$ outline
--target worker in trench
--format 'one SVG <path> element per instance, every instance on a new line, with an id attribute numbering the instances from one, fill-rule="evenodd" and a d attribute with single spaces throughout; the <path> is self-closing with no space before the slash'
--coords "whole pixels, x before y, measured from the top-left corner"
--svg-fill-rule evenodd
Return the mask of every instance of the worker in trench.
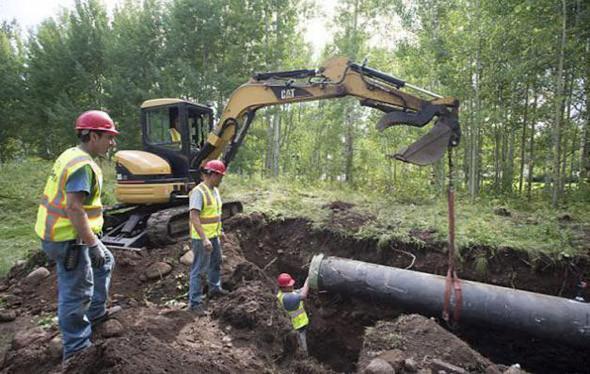
<path id="1" fill-rule="evenodd" d="M 81 114 L 76 120 L 75 131 L 80 141 L 79 145 L 65 150 L 56 160 L 47 181 L 38 211 L 35 230 L 41 241 L 42 248 L 49 259 L 56 262 L 58 303 L 57 308 L 58 321 L 63 343 L 63 358 L 65 362 L 77 353 L 90 347 L 93 329 L 100 323 L 105 321 L 118 307 L 107 309 L 108 294 L 114 263 L 114 257 L 99 238 L 103 224 L 101 193 L 103 183 L 102 172 L 95 159 L 106 155 L 110 148 L 116 145 L 115 137 L 119 134 L 113 121 L 107 113 L 99 110 L 91 110 Z"/>
<path id="2" fill-rule="evenodd" d="M 194 258 L 190 271 L 189 284 L 189 310 L 198 315 L 205 315 L 205 306 L 203 302 L 203 283 L 201 277 L 206 275 L 208 283 L 208 299 L 225 295 L 229 292 L 221 287 L 221 279 L 222 249 L 220 240 L 223 234 L 222 227 L 222 203 L 218 188 L 226 171 L 224 163 L 219 160 L 210 160 L 205 165 L 202 172 L 203 181 L 190 192 L 189 200 L 191 236 L 191 241 Z"/>
<path id="3" fill-rule="evenodd" d="M 296 332 L 300 350 L 306 355 L 308 355 L 306 336 L 306 329 L 310 321 L 304 308 L 303 299 L 307 298 L 309 290 L 308 279 L 306 279 L 302 288 L 298 289 L 294 289 L 295 280 L 287 273 L 281 273 L 277 279 L 279 290 L 277 294 L 278 301 L 281 308 L 284 309 L 289 316 L 293 327 Z"/>

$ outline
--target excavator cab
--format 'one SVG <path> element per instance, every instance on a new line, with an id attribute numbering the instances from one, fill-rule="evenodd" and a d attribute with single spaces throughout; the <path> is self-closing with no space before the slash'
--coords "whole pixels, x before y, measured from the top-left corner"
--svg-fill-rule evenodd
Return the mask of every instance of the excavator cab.
<path id="1" fill-rule="evenodd" d="M 156 245 L 166 245 L 188 236 L 188 193 L 200 182 L 200 173 L 199 164 L 193 162 L 196 156 L 201 150 L 213 125 L 213 112 L 210 107 L 184 100 L 171 98 L 146 100 L 141 106 L 140 119 L 142 150 L 123 150 L 114 154 L 117 181 L 115 195 L 119 204 L 106 212 L 105 233 L 102 239 L 105 244 L 115 247 L 138 247 L 144 245 L 146 239 Z M 240 202 L 225 202 L 223 208 L 223 216 L 227 217 L 242 211 Z"/>
<path id="2" fill-rule="evenodd" d="M 115 154 L 117 178 L 116 197 L 119 202 L 131 204 L 162 203 L 172 202 L 179 195 L 186 195 L 198 180 L 199 169 L 191 168 L 191 161 L 203 146 L 207 136 L 213 126 L 213 111 L 210 107 L 178 99 L 157 99 L 144 102 L 141 107 L 140 121 L 143 151 L 120 151 Z"/>

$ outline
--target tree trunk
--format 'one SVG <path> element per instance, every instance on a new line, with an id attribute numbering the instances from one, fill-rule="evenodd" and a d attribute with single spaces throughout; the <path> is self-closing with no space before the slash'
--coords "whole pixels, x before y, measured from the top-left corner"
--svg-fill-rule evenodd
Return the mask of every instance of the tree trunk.
<path id="1" fill-rule="evenodd" d="M 280 137 L 281 133 L 280 129 L 281 125 L 281 112 L 282 111 L 278 110 L 273 117 L 273 130 L 272 153 L 272 166 L 271 164 L 272 172 L 272 177 L 278 177 L 279 173 L 279 167 L 280 145 Z"/>
<path id="2" fill-rule="evenodd" d="M 585 52 L 585 75 L 584 84 L 586 116 L 586 120 L 583 124 L 581 139 L 580 171 L 580 183 L 590 183 L 590 110 L 587 108 L 590 108 L 590 36 L 586 39 Z"/>
<path id="3" fill-rule="evenodd" d="M 533 105 L 532 107 L 530 139 L 529 142 L 529 159 L 528 166 L 527 189 L 527 198 L 530 202 L 531 198 L 532 186 L 532 182 L 534 171 L 534 140 L 535 132 L 536 112 L 537 102 L 538 96 L 536 92 L 536 87 L 533 87 L 534 97 Z"/>
<path id="4" fill-rule="evenodd" d="M 345 111 L 345 121 L 346 125 L 345 132 L 344 155 L 345 161 L 344 180 L 348 183 L 353 183 L 353 161 L 354 139 L 354 126 L 355 118 L 354 111 L 349 103 Z"/>
<path id="5" fill-rule="evenodd" d="M 560 197 L 561 176 L 560 167 L 561 145 L 561 126 L 562 118 L 563 96 L 563 89 L 564 83 L 563 74 L 563 70 L 565 54 L 566 32 L 566 25 L 567 9 L 566 0 L 562 0 L 562 31 L 560 41 L 560 50 L 556 75 L 556 86 L 554 112 L 553 131 L 552 137 L 553 143 L 553 166 L 552 175 L 553 179 L 552 194 L 552 206 L 556 208 Z"/>
<path id="6" fill-rule="evenodd" d="M 528 118 L 528 112 L 529 90 L 529 84 L 528 79 L 525 88 L 525 98 L 524 107 L 523 120 L 521 140 L 520 149 L 521 147 L 520 158 L 519 185 L 518 189 L 520 194 L 522 194 L 523 187 L 524 171 L 525 160 L 526 138 L 526 133 Z"/>

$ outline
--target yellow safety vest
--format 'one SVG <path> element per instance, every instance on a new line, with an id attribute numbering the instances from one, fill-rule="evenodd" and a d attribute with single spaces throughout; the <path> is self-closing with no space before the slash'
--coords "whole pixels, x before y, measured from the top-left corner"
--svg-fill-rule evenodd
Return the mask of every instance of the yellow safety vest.
<path id="1" fill-rule="evenodd" d="M 102 174 L 101 170 L 89 154 L 77 147 L 73 147 L 65 151 L 58 157 L 53 166 L 52 171 L 47 181 L 39 208 L 35 228 L 36 233 L 41 239 L 51 241 L 66 241 L 76 239 L 78 235 L 65 211 L 67 204 L 67 195 L 65 189 L 68 178 L 77 170 L 87 165 L 91 167 L 94 173 L 95 181 L 88 204 L 83 206 L 87 214 L 91 230 L 95 233 L 102 232 L 103 221 L 101 197 L 102 181 Z"/>
<path id="2" fill-rule="evenodd" d="M 280 289 L 277 296 L 280 306 L 289 314 L 294 329 L 297 330 L 308 325 L 309 323 L 308 317 L 306 313 L 304 307 L 302 299 L 299 304 L 297 309 L 289 311 L 290 310 L 285 309 L 283 302 L 284 293 Z"/>
<path id="3" fill-rule="evenodd" d="M 203 228 L 206 238 L 211 239 L 220 236 L 222 231 L 221 216 L 222 218 L 222 202 L 219 196 L 219 192 L 215 186 L 212 191 L 205 183 L 201 183 L 191 190 L 191 193 L 201 193 L 203 202 L 203 206 L 199 214 L 200 222 Z M 191 238 L 196 239 L 201 239 L 191 222 L 190 221 L 191 231 Z"/>
<path id="4" fill-rule="evenodd" d="M 181 136 L 180 132 L 176 129 L 174 128 L 170 128 L 169 131 L 171 139 L 171 141 L 177 143 L 181 142 Z"/>

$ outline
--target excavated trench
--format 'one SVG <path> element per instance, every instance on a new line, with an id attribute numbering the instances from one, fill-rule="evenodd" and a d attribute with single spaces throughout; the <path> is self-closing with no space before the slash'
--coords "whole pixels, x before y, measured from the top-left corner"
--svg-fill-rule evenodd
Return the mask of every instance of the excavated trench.
<path id="1" fill-rule="evenodd" d="M 446 273 L 446 256 L 443 243 L 434 243 L 422 248 L 392 243 L 379 250 L 377 240 L 360 240 L 344 236 L 334 231 L 313 229 L 307 220 L 291 219 L 267 223 L 262 216 L 253 215 L 233 222 L 229 225 L 236 233 L 247 260 L 259 266 L 272 278 L 283 272 L 289 272 L 302 284 L 307 274 L 307 267 L 312 256 L 320 253 L 390 266 L 405 268 L 413 262 L 412 270 L 442 275 Z M 320 293 L 311 295 L 306 305 L 311 320 L 308 337 L 311 354 L 320 362 L 339 372 L 355 372 L 363 342 L 364 330 L 380 320 L 393 320 L 403 312 L 381 305 L 376 301 L 348 297 L 344 295 L 329 295 Z M 533 263 L 524 254 L 507 249 L 493 253 L 483 248 L 475 248 L 463 254 L 463 262 L 459 274 L 464 279 L 570 298 L 575 296 L 575 284 L 580 276 L 589 276 L 590 265 L 583 259 L 578 259 L 576 266 L 554 263 L 545 258 Z M 462 323 L 459 327 L 450 331 L 466 342 L 474 349 L 495 363 L 507 365 L 518 363 L 525 370 L 535 373 L 587 373 L 590 366 L 590 351 L 558 342 L 543 340 L 518 332 Z M 482 256 L 488 256 L 486 272 L 474 270 L 476 262 L 481 263 Z M 418 236 L 427 237 L 429 233 L 415 232 Z"/>
<path id="2" fill-rule="evenodd" d="M 432 232 L 416 230 L 410 233 L 427 244 L 421 247 L 392 242 L 383 244 L 371 239 L 359 240 L 343 234 L 361 227 L 366 220 L 341 203 L 328 206 L 335 213 L 323 228 L 315 228 L 305 219 L 268 220 L 261 214 L 239 215 L 226 221 L 222 275 L 225 287 L 231 291 L 230 296 L 208 301 L 208 316 L 196 317 L 179 304 L 186 301 L 188 266 L 180 260 L 187 254 L 188 242 L 139 252 L 116 251 L 117 266 L 112 278 L 111 303 L 124 307 L 112 329 L 96 330 L 94 349 L 80 355 L 66 372 L 87 373 L 170 372 L 243 373 L 303 373 L 352 372 L 363 370 L 376 352 L 394 352 L 390 337 L 404 336 L 403 353 L 420 359 L 417 367 L 431 368 L 423 362 L 426 357 L 440 357 L 471 372 L 496 373 L 499 369 L 486 370 L 492 363 L 508 366 L 517 363 L 531 373 L 589 373 L 590 351 L 562 343 L 538 339 L 517 332 L 463 324 L 450 334 L 434 322 L 416 315 L 405 315 L 396 320 L 403 312 L 374 300 L 362 299 L 341 294 L 312 292 L 305 305 L 310 317 L 308 344 L 312 359 L 303 359 L 293 354 L 293 339 L 288 320 L 278 307 L 273 292 L 277 275 L 282 272 L 291 273 L 301 286 L 307 274 L 311 258 L 318 253 L 441 275 L 446 273 L 447 256 L 442 243 L 434 242 Z M 56 314 L 55 267 L 40 253 L 26 265 L 14 268 L 5 279 L 0 279 L 0 317 L 15 312 L 15 321 L 0 324 L 0 373 L 60 372 L 61 343 L 57 326 L 46 323 Z M 583 258 L 571 259 L 567 265 L 540 258 L 533 262 L 524 254 L 507 249 L 494 251 L 483 248 L 474 248 L 463 253 L 459 275 L 465 279 L 569 298 L 573 298 L 578 277 L 590 277 L 590 264 Z M 39 284 L 27 284 L 27 274 L 37 266 L 46 266 L 49 275 Z M 155 265 L 157 270 L 153 278 L 148 275 Z M 401 373 L 418 371 L 400 369 Z"/>

